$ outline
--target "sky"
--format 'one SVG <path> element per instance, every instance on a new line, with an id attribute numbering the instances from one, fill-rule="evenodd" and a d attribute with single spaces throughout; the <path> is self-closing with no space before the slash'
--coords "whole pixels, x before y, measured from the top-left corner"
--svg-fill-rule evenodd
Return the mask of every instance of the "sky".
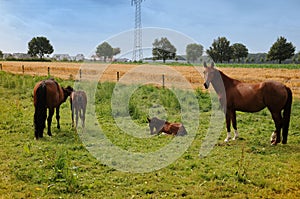
<path id="1" fill-rule="evenodd" d="M 141 3 L 142 15 L 143 39 L 143 47 L 150 49 L 155 38 L 167 37 L 177 49 L 177 54 L 185 54 L 186 43 L 200 43 L 206 51 L 218 37 L 225 37 L 232 43 L 242 43 L 247 47 L 250 53 L 267 53 L 278 37 L 283 36 L 296 47 L 296 52 L 300 52 L 300 23 L 299 16 L 300 0 L 184 0 L 146 0 Z M 28 49 L 28 43 L 33 37 L 42 36 L 47 37 L 54 48 L 54 54 L 66 54 L 75 55 L 81 53 L 87 57 L 95 53 L 96 47 L 104 41 L 108 41 L 113 47 L 121 47 L 121 55 L 129 54 L 133 47 L 133 36 L 135 7 L 131 5 L 131 0 L 14 0 L 0 0 L 0 50 L 4 53 L 26 53 Z"/>

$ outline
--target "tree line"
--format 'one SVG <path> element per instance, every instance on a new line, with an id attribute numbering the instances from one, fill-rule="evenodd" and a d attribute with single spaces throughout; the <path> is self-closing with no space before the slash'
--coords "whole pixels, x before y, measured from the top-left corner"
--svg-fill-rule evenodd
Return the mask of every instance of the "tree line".
<path id="1" fill-rule="evenodd" d="M 247 47 L 241 43 L 235 43 L 231 45 L 229 40 L 225 37 L 219 37 L 214 40 L 211 46 L 205 51 L 207 55 L 211 57 L 213 61 L 219 63 L 228 62 L 239 62 L 243 59 L 245 61 L 249 54 Z M 284 37 L 280 36 L 273 44 L 268 52 L 265 57 L 260 61 L 276 61 L 280 64 L 287 59 L 292 58 L 295 54 L 295 46 Z M 153 43 L 152 54 L 152 60 L 163 60 L 164 64 L 167 59 L 177 60 L 178 58 L 176 53 L 177 49 L 166 37 L 159 38 L 155 39 Z M 45 37 L 33 37 L 28 43 L 28 54 L 35 58 L 37 57 L 43 59 L 45 55 L 54 53 L 54 49 L 49 40 Z M 107 60 L 111 61 L 114 56 L 122 52 L 119 47 L 113 48 L 108 42 L 104 42 L 97 46 L 93 59 L 100 58 L 106 62 Z M 202 45 L 195 43 L 186 45 L 186 60 L 191 63 L 194 63 L 201 58 L 204 52 L 204 49 Z M 0 49 L 0 58 L 3 58 L 3 54 Z M 298 53 L 298 61 L 300 61 L 300 53 Z"/>

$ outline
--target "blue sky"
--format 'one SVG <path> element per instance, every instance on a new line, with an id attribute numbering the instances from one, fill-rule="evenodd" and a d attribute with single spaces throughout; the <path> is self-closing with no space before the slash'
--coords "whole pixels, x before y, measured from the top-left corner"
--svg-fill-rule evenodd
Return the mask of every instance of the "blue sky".
<path id="1" fill-rule="evenodd" d="M 300 0 L 184 0 L 145 0 L 142 4 L 142 26 L 161 28 L 181 34 L 204 46 L 204 49 L 208 49 L 217 37 L 224 36 L 232 43 L 244 43 L 251 53 L 267 52 L 279 36 L 285 37 L 296 46 L 296 51 L 300 51 L 300 23 L 299 16 Z M 54 48 L 54 54 L 61 53 L 67 53 L 71 55 L 82 53 L 87 56 L 91 55 L 95 50 L 97 45 L 105 41 L 112 41 L 114 47 L 120 47 L 124 54 L 125 44 L 113 42 L 113 38 L 134 28 L 134 8 L 131 4 L 131 0 L 53 0 L 49 1 L 39 0 L 0 0 L 0 50 L 5 53 L 26 52 L 28 43 L 35 36 L 46 36 Z M 178 55 L 186 50 L 183 44 L 177 44 Z M 152 39 L 143 39 L 143 46 L 151 46 Z M 170 41 L 176 44 L 178 41 Z M 154 36 L 160 37 L 160 34 Z M 163 32 L 161 36 L 165 36 Z"/>

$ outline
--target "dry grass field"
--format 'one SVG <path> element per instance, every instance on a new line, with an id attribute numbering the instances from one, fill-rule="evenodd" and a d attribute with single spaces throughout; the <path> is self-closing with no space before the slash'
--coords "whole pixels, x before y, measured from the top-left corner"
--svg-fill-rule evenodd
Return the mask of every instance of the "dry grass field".
<path id="1" fill-rule="evenodd" d="M 144 78 L 150 80 L 148 81 L 162 82 L 162 74 L 165 74 L 165 82 L 166 86 L 170 86 L 179 87 L 183 85 L 183 81 L 188 81 L 193 88 L 203 88 L 202 67 L 180 66 L 172 66 L 148 65 L 126 64 L 110 64 L 88 63 L 37 62 L 8 62 L 1 62 L 2 66 L 2 70 L 18 74 L 23 74 L 46 76 L 48 75 L 48 67 L 50 70 L 50 75 L 53 77 L 58 77 L 64 79 L 79 79 L 79 71 L 81 68 L 81 79 L 89 79 L 97 77 L 101 82 L 108 81 L 117 82 L 117 72 L 119 72 L 119 76 L 121 79 L 124 75 L 128 75 L 126 82 L 129 78 L 134 82 Z M 233 78 L 246 82 L 254 83 L 266 80 L 273 80 L 281 82 L 292 88 L 295 97 L 300 98 L 300 69 L 285 69 L 263 68 L 227 68 L 220 68 L 226 74 Z"/>

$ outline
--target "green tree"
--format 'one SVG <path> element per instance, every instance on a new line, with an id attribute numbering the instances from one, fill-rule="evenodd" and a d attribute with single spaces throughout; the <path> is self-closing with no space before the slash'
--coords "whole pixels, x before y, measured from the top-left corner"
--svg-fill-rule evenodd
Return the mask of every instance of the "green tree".
<path id="1" fill-rule="evenodd" d="M 104 57 L 104 61 L 106 62 L 107 58 L 112 58 L 112 57 L 114 54 L 112 46 L 107 42 L 103 42 L 102 44 L 98 45 L 97 50 L 96 48 L 96 53 L 97 57 Z"/>
<path id="2" fill-rule="evenodd" d="M 187 61 L 192 62 L 192 63 L 196 62 L 197 59 L 202 56 L 203 52 L 203 46 L 199 44 L 193 43 L 195 44 L 188 44 L 186 48 Z"/>
<path id="3" fill-rule="evenodd" d="M 0 59 L 3 59 L 3 53 L 0 49 Z"/>
<path id="4" fill-rule="evenodd" d="M 50 42 L 47 38 L 42 36 L 43 37 L 36 37 L 32 38 L 30 42 L 28 44 L 28 54 L 29 54 L 34 57 L 35 56 L 39 56 L 40 60 L 41 59 L 43 58 L 45 54 L 52 54 L 54 51 L 53 47 L 50 43 Z"/>
<path id="5" fill-rule="evenodd" d="M 229 62 L 232 57 L 232 49 L 230 45 L 230 41 L 227 40 L 226 37 L 218 37 L 218 39 L 213 41 L 212 46 L 208 49 L 206 51 L 209 56 L 215 61 L 213 62 L 220 62 L 227 61 Z"/>
<path id="6" fill-rule="evenodd" d="M 232 57 L 233 59 L 237 59 L 238 61 L 239 63 L 240 61 L 240 59 L 245 58 L 248 56 L 248 50 L 245 45 L 244 45 L 240 43 L 236 43 L 231 46 L 232 50 Z"/>
<path id="7" fill-rule="evenodd" d="M 165 64 L 166 59 L 174 59 L 176 56 L 176 50 L 177 50 L 166 37 L 162 37 L 160 40 L 156 39 L 154 40 L 153 45 L 152 51 L 153 59 L 156 60 L 162 59 Z"/>
<path id="8" fill-rule="evenodd" d="M 120 48 L 113 48 L 113 56 L 117 55 L 117 54 L 121 53 L 121 52 Z"/>
<path id="9" fill-rule="evenodd" d="M 285 60 L 292 57 L 293 56 L 295 52 L 295 48 L 291 42 L 287 42 L 287 39 L 281 36 L 277 40 L 271 47 L 267 55 L 268 59 L 271 60 L 278 60 L 279 64 L 280 64 Z"/>

